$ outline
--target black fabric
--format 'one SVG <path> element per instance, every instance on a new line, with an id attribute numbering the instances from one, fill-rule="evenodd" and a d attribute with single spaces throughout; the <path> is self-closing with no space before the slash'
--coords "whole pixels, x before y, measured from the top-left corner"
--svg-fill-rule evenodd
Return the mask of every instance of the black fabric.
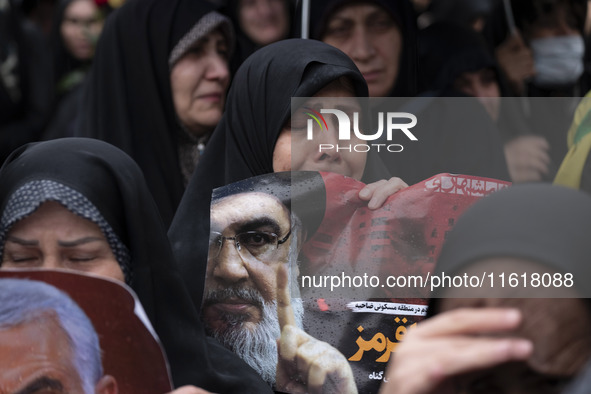
<path id="1" fill-rule="evenodd" d="M 409 183 L 416 183 L 438 173 L 449 172 L 509 180 L 503 148 L 503 140 L 498 128 L 479 102 L 456 90 L 453 85 L 456 78 L 465 72 L 474 72 L 487 67 L 497 72 L 496 62 L 486 43 L 478 33 L 463 27 L 447 23 L 438 22 L 420 32 L 419 58 L 421 62 L 421 94 L 435 96 L 431 103 L 425 105 L 423 110 L 417 112 L 412 102 L 406 108 L 418 117 L 419 123 L 415 129 L 420 143 L 405 145 L 405 151 L 397 155 L 383 155 L 383 160 L 388 164 L 390 171 L 405 179 Z M 424 105 L 428 99 L 420 98 L 414 101 Z M 462 100 L 462 106 L 457 105 L 458 100 Z"/>
<path id="2" fill-rule="evenodd" d="M 237 49 L 232 58 L 231 64 L 232 74 L 234 74 L 241 64 L 253 53 L 261 47 L 253 42 L 240 27 L 239 14 L 239 7 L 242 0 L 228 0 L 222 10 L 230 19 L 235 29 L 237 42 Z M 289 29 L 287 35 L 281 39 L 296 38 L 293 20 L 294 8 L 295 1 L 289 0 L 282 0 L 288 11 L 288 17 Z"/>
<path id="3" fill-rule="evenodd" d="M 491 12 L 496 0 L 432 0 L 427 11 L 435 22 L 447 22 L 456 24 L 469 29 L 478 18 L 485 18 Z"/>
<path id="4" fill-rule="evenodd" d="M 522 32 L 526 25 L 533 22 L 541 16 L 548 12 L 553 10 L 556 5 L 561 3 L 566 5 L 572 9 L 572 15 L 577 29 L 581 32 L 584 38 L 584 29 L 587 6 L 587 0 L 548 0 L 544 1 L 532 0 L 510 1 L 510 3 L 516 27 Z M 509 35 L 506 16 L 503 1 L 498 1 L 492 9 L 490 13 L 483 33 L 490 43 L 495 47 L 502 43 Z"/>
<path id="5" fill-rule="evenodd" d="M 526 25 L 530 24 L 548 12 L 552 13 L 558 4 L 563 4 L 567 6 L 570 12 L 567 18 L 571 19 L 583 38 L 586 37 L 584 27 L 588 4 L 586 0 L 550 0 L 544 1 L 528 0 L 510 1 L 516 27 L 522 36 Z M 490 46 L 496 48 L 510 36 L 503 2 L 499 1 L 493 8 L 487 19 L 483 34 Z M 589 84 L 590 76 L 590 65 L 586 64 L 584 73 L 574 86 L 566 86 L 550 90 L 538 88 L 531 82 L 526 83 L 526 96 L 531 97 L 583 96 L 591 88 Z M 524 37 L 524 43 L 528 44 Z"/>
<path id="6" fill-rule="evenodd" d="M 525 120 L 524 127 L 514 128 L 510 130 L 504 130 L 506 141 L 523 134 L 540 135 L 546 139 L 550 147 L 549 154 L 551 160 L 548 173 L 543 176 L 543 181 L 552 181 L 555 177 L 560 164 L 568 151 L 566 133 L 571 123 L 578 100 L 566 100 L 565 97 L 582 97 L 591 87 L 589 83 L 591 79 L 591 68 L 590 64 L 585 64 L 584 73 L 574 85 L 545 89 L 534 85 L 533 81 L 525 81 L 525 91 L 523 95 L 533 99 L 524 99 L 521 105 L 512 109 L 514 113 L 509 116 L 517 117 Z M 548 12 L 552 12 L 558 4 L 566 4 L 570 10 L 570 16 L 581 36 L 585 37 L 584 29 L 585 17 L 587 13 L 587 0 L 549 0 L 544 2 L 532 0 L 511 1 L 511 6 L 517 28 L 520 32 L 526 45 L 527 41 L 523 35 L 525 26 Z M 499 47 L 509 36 L 507 23 L 503 2 L 499 2 L 493 9 L 487 21 L 483 34 L 491 47 Z M 500 72 L 500 77 L 506 87 L 508 85 L 505 75 Z M 506 88 L 503 95 L 516 95 Z M 536 97 L 545 97 L 545 100 L 535 100 Z"/>
<path id="7" fill-rule="evenodd" d="M 255 176 L 273 172 L 273 150 L 282 128 L 291 115 L 291 97 L 311 97 L 326 85 L 342 76 L 346 76 L 352 80 L 357 97 L 366 97 L 368 93 L 366 83 L 354 64 L 346 55 L 337 49 L 316 40 L 291 39 L 271 44 L 257 51 L 243 63 L 236 75 L 228 96 L 225 112 L 210 140 L 184 195 L 169 232 L 175 255 L 190 289 L 195 305 L 201 306 L 206 266 L 209 234 L 209 213 L 212 190 L 217 187 Z M 377 175 L 379 179 L 388 176 L 378 158 L 369 155 L 365 174 Z M 369 182 L 378 180 L 367 176 L 362 181 Z"/>
<path id="8" fill-rule="evenodd" d="M 53 79 L 54 101 L 52 117 L 40 139 L 45 140 L 74 136 L 77 119 L 82 111 L 82 85 L 93 59 L 82 61 L 72 56 L 66 47 L 61 32 L 61 26 L 64 21 L 66 8 L 76 0 L 60 0 L 55 6 L 50 37 L 53 57 Z M 71 76 L 76 73 L 75 82 L 64 84 L 63 80 Z"/>
<path id="9" fill-rule="evenodd" d="M 444 272 L 449 276 L 474 262 L 491 257 L 516 257 L 542 263 L 561 272 L 573 273 L 575 288 L 588 289 L 587 279 L 591 277 L 591 267 L 589 263 L 591 248 L 588 237 L 591 232 L 591 197 L 580 191 L 550 184 L 539 183 L 518 185 L 496 192 L 476 203 L 463 214 L 447 237 L 436 266 L 434 275 Z"/>
<path id="10" fill-rule="evenodd" d="M 51 55 L 44 37 L 31 23 L 26 21 L 17 10 L 12 2 L 8 2 L 7 8 L 0 12 L 0 65 L 3 69 L 3 74 L 0 78 L 0 161 L 5 160 L 12 150 L 26 143 L 39 140 L 42 131 L 50 115 L 53 89 L 52 78 Z M 8 83 L 5 79 L 13 81 Z"/>
<path id="11" fill-rule="evenodd" d="M 477 99 L 469 97 L 419 97 L 398 108 L 389 107 L 382 110 L 409 112 L 415 115 L 418 121 L 412 132 L 419 140 L 411 144 L 404 135 L 399 135 L 391 141 L 386 140 L 384 135 L 378 142 L 386 144 L 399 143 L 404 146 L 404 151 L 394 154 L 382 153 L 380 157 L 390 172 L 396 176 L 401 178 L 410 185 L 420 182 L 439 173 L 450 173 L 477 176 L 503 180 L 510 180 L 505 158 L 501 137 L 491 118 Z"/>
<path id="12" fill-rule="evenodd" d="M 57 89 L 62 79 L 71 72 L 77 70 L 85 73 L 90 66 L 92 59 L 84 60 L 80 60 L 71 55 L 69 51 L 66 47 L 61 32 L 61 26 L 64 20 L 66 8 L 76 0 L 60 0 L 55 6 L 54 17 L 52 23 L 51 40 L 51 44 L 53 55 L 54 87 Z M 69 92 L 66 91 L 61 92 L 57 92 L 59 97 Z"/>
<path id="13" fill-rule="evenodd" d="M 420 86 L 420 91 L 442 91 L 444 96 L 453 96 L 458 93 L 448 91 L 453 89 L 454 80 L 464 72 L 474 72 L 486 68 L 490 68 L 497 72 L 497 65 L 493 55 L 489 49 L 487 43 L 481 35 L 470 29 L 449 23 L 437 22 L 422 30 L 419 34 L 419 60 L 421 65 Z"/>
<path id="14" fill-rule="evenodd" d="M 6 203 L 11 194 L 22 185 L 33 180 L 49 179 L 65 185 L 81 193 L 93 203 L 131 252 L 133 279 L 132 286 L 139 298 L 166 351 L 170 364 L 175 386 L 194 384 L 214 392 L 245 393 L 263 393 L 269 390 L 266 384 L 241 360 L 212 339 L 207 338 L 179 274 L 174 264 L 164 227 L 140 170 L 131 158 L 115 147 L 97 140 L 81 138 L 68 138 L 27 145 L 14 152 L 0 170 L 0 210 L 3 211 Z"/>
<path id="15" fill-rule="evenodd" d="M 215 189 L 212 194 L 212 203 L 228 196 L 255 191 L 272 195 L 279 199 L 284 206 L 296 214 L 303 227 L 305 236 L 304 240 L 309 239 L 313 236 L 323 220 L 326 209 L 326 190 L 324 180 L 321 174 L 315 171 L 294 171 L 292 172 L 280 172 L 256 176 Z"/>
<path id="16" fill-rule="evenodd" d="M 168 63 L 170 53 L 179 40 L 194 26 L 201 17 L 214 9 L 207 1 L 180 0 L 130 0 L 108 18 L 97 47 L 95 58 L 88 79 L 83 106 L 84 112 L 79 135 L 100 139 L 113 144 L 127 152 L 140 166 L 166 225 L 170 225 L 184 188 L 178 157 L 178 143 L 183 133 L 174 108 L 170 83 L 170 71 Z"/>
<path id="17" fill-rule="evenodd" d="M 60 100 L 59 104 L 55 109 L 51 120 L 43 132 L 40 140 L 47 140 L 68 137 L 72 137 L 77 134 L 79 117 L 83 110 L 82 101 L 83 99 L 84 89 L 82 85 L 74 88 L 64 97 Z"/>
<path id="18" fill-rule="evenodd" d="M 310 31 L 309 37 L 315 39 L 321 40 L 327 25 L 329 19 L 335 11 L 349 3 L 370 3 L 379 5 L 392 15 L 399 27 L 402 35 L 403 48 L 399 63 L 399 71 L 395 85 L 389 96 L 396 97 L 413 97 L 417 94 L 418 72 L 417 47 L 417 35 L 416 16 L 412 4 L 407 0 L 315 0 L 310 2 L 310 18 L 309 23 Z"/>

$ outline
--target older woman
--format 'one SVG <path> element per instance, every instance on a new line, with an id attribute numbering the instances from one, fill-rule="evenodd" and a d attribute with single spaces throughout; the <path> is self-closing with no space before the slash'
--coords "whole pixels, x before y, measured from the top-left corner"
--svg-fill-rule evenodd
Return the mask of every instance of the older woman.
<path id="1" fill-rule="evenodd" d="M 354 2 L 343 0 L 318 0 L 311 3 L 310 18 L 310 37 L 321 40 L 340 49 L 353 59 L 368 84 L 370 97 L 382 97 L 387 96 L 410 97 L 417 93 L 417 29 L 412 4 L 407 0 L 388 1 L 384 0 L 363 0 Z"/>
<path id="2" fill-rule="evenodd" d="M 167 353 L 175 385 L 194 384 L 216 392 L 244 392 L 244 384 L 254 393 L 265 392 L 266 386 L 248 367 L 218 344 L 206 338 L 199 320 L 173 263 L 171 252 L 162 223 L 139 168 L 124 152 L 106 143 L 90 139 L 69 138 L 24 146 L 12 154 L 0 171 L 0 182 L 3 186 L 0 192 L 0 259 L 3 267 L 28 267 L 72 269 L 123 280 L 135 290 Z"/>
<path id="3" fill-rule="evenodd" d="M 212 132 L 222 115 L 226 91 L 229 84 L 228 58 L 234 43 L 233 33 L 228 19 L 215 11 L 207 2 L 184 0 L 159 0 L 139 1 L 132 0 L 123 5 L 106 25 L 97 49 L 96 60 L 90 75 L 84 104 L 85 108 L 80 135 L 101 139 L 120 147 L 134 158 L 142 169 L 165 223 L 170 223 L 186 184 Z"/>

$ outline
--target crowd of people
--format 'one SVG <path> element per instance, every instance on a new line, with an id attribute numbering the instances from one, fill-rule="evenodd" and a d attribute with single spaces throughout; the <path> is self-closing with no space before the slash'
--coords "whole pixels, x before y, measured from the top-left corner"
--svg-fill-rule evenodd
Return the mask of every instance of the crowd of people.
<path id="1" fill-rule="evenodd" d="M 0 260 L 2 269 L 64 269 L 108 278 L 133 289 L 165 351 L 176 393 L 367 392 L 339 349 L 306 333 L 306 311 L 297 285 L 301 250 L 312 235 L 308 219 L 293 207 L 289 190 L 252 180 L 268 174 L 282 184 L 292 179 L 281 174 L 304 171 L 337 173 L 366 184 L 352 196 L 376 211 L 408 187 L 443 172 L 511 182 L 516 185 L 483 198 L 453 224 L 433 273 L 482 276 L 519 272 L 574 278 L 567 292 L 559 295 L 486 292 L 473 294 L 435 293 L 430 296 L 428 314 L 395 348 L 382 381 L 381 393 L 585 392 L 585 368 L 591 356 L 590 316 L 585 285 L 589 247 L 585 238 L 591 222 L 591 147 L 588 93 L 591 89 L 591 18 L 587 0 L 315 0 L 308 2 L 285 0 L 0 0 L 0 164 Z M 33 320 L 56 328 L 56 317 L 19 316 L 0 310 L 0 335 Z M 383 113 L 414 114 L 416 126 L 393 139 L 390 118 L 382 123 Z M 102 371 L 85 384 L 84 392 L 117 393 L 117 386 Z M 45 287 L 14 283 L 0 284 L 0 291 L 40 292 L 60 304 L 63 296 Z M 340 148 L 341 119 L 321 110 L 333 107 L 355 119 L 349 130 L 349 150 Z M 380 128 L 375 145 L 402 147 L 398 152 L 367 146 L 369 129 Z M 26 381 L 13 387 L 17 391 L 35 386 Z"/>

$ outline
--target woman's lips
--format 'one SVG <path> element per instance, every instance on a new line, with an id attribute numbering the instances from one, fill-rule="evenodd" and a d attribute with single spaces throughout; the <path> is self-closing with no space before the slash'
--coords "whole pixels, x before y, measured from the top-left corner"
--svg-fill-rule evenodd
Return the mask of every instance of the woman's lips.
<path id="1" fill-rule="evenodd" d="M 221 102 L 222 98 L 222 94 L 220 93 L 207 93 L 209 94 L 205 94 L 198 96 L 199 99 L 212 102 Z"/>
<path id="2" fill-rule="evenodd" d="M 382 71 L 378 70 L 372 70 L 374 71 L 363 72 L 362 74 L 367 83 L 376 82 L 380 77 L 382 73 Z"/>

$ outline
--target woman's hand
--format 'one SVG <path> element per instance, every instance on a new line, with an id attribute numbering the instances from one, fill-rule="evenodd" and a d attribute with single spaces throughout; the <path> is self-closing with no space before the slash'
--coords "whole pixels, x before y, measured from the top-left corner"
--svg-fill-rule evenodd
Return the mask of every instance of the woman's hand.
<path id="1" fill-rule="evenodd" d="M 513 309 L 489 308 L 464 308 L 442 313 L 421 323 L 409 330 L 404 340 L 398 347 L 388 366 L 384 383 L 380 389 L 380 394 L 393 394 L 397 393 L 412 394 L 440 394 L 453 392 L 453 378 L 468 372 L 489 368 L 511 361 L 523 360 L 529 357 L 534 349 L 530 340 L 515 338 L 486 336 L 482 334 L 494 335 L 516 329 L 521 321 L 521 313 Z"/>
<path id="2" fill-rule="evenodd" d="M 381 180 L 367 185 L 360 191 L 358 196 L 361 200 L 368 201 L 368 208 L 372 210 L 381 208 L 388 197 L 397 192 L 409 186 L 402 179 L 395 177 L 393 177 L 388 180 Z"/>

